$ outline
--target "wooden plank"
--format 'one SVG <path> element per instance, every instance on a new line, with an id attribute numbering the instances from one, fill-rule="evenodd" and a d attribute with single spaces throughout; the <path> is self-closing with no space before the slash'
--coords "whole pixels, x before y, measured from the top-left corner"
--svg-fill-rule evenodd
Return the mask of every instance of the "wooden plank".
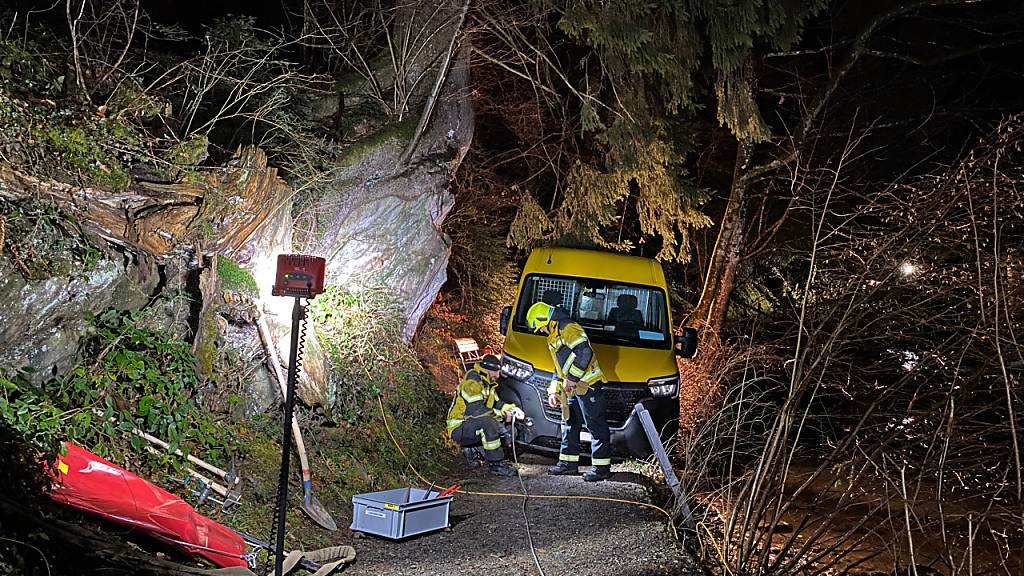
<path id="1" fill-rule="evenodd" d="M 456 338 L 454 341 L 459 352 L 464 353 L 477 351 L 479 350 L 479 346 L 475 339 L 469 338 Z"/>

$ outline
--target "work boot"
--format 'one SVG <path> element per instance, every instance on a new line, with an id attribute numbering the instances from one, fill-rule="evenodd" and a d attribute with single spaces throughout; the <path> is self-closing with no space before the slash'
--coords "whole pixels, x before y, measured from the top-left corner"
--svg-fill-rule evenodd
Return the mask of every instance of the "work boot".
<path id="1" fill-rule="evenodd" d="M 471 468 L 475 468 L 481 466 L 484 460 L 484 456 L 482 452 L 479 448 L 471 447 L 469 448 L 463 448 L 462 452 L 466 465 Z"/>
<path id="2" fill-rule="evenodd" d="M 594 482 L 606 480 L 611 477 L 610 466 L 595 466 L 593 469 L 583 474 L 583 480 L 587 482 Z"/>
<path id="3" fill-rule="evenodd" d="M 557 464 L 549 468 L 547 472 L 550 475 L 579 475 L 579 468 L 577 463 L 572 463 L 564 461 L 559 461 Z"/>
<path id="4" fill-rule="evenodd" d="M 497 476 L 514 476 L 517 474 L 517 470 L 510 464 L 504 461 L 489 462 L 489 474 Z"/>

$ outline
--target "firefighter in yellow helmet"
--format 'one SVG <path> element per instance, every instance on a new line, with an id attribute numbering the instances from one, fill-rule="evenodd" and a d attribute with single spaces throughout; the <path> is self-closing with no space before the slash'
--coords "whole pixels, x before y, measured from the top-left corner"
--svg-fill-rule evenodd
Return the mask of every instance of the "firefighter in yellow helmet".
<path id="1" fill-rule="evenodd" d="M 606 403 L 602 388 L 605 379 L 584 329 L 563 310 L 544 302 L 536 302 L 527 312 L 527 324 L 532 331 L 547 334 L 547 342 L 554 366 L 554 377 L 548 389 L 548 404 L 553 407 L 564 401 L 561 445 L 558 463 L 549 469 L 549 475 L 575 475 L 579 473 L 579 445 L 581 428 L 585 423 L 592 436 L 591 449 L 592 470 L 585 473 L 583 479 L 589 482 L 605 480 L 610 477 L 611 452 L 610 433 L 606 415 Z"/>
<path id="2" fill-rule="evenodd" d="M 488 354 L 467 371 L 459 384 L 447 416 L 447 430 L 450 437 L 465 450 L 481 447 L 491 474 L 501 476 L 515 476 L 516 469 L 505 461 L 501 440 L 502 427 L 499 419 L 524 418 L 525 414 L 515 404 L 501 402 L 498 397 L 497 385 L 501 364 L 496 356 Z"/>

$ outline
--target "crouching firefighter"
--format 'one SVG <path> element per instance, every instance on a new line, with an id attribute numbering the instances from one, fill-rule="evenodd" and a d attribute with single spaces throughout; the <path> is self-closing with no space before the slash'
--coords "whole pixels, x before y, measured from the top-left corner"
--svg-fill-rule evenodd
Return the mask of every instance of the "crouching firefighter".
<path id="1" fill-rule="evenodd" d="M 601 481 L 610 478 L 611 450 L 610 431 L 606 415 L 606 402 L 601 385 L 606 381 L 584 330 L 578 323 L 572 321 L 566 311 L 543 302 L 537 302 L 527 311 L 527 323 L 532 331 L 547 334 L 547 342 L 554 366 L 554 377 L 548 389 L 548 403 L 553 408 L 562 406 L 562 436 L 558 463 L 549 469 L 549 475 L 579 475 L 579 447 L 581 428 L 585 423 L 592 436 L 591 447 L 592 470 L 585 473 L 582 478 L 587 482 Z"/>
<path id="2" fill-rule="evenodd" d="M 501 403 L 496 406 L 498 399 L 497 383 L 501 364 L 496 356 L 488 354 L 467 371 L 459 384 L 447 417 L 447 428 L 450 438 L 465 450 L 480 447 L 489 466 L 489 473 L 500 476 L 515 476 L 516 469 L 505 461 L 502 440 L 504 429 L 500 419 L 524 418 L 525 414 L 515 404 Z"/>

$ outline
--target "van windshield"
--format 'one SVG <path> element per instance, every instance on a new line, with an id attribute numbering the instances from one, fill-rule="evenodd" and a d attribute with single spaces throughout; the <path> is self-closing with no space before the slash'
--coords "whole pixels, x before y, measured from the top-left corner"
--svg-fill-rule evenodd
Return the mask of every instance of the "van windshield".
<path id="1" fill-rule="evenodd" d="M 531 305 L 542 300 L 550 304 L 559 306 L 584 328 L 590 340 L 594 343 L 665 349 L 672 348 L 664 290 L 651 286 L 617 283 L 609 280 L 530 274 L 524 283 L 512 329 L 521 332 L 530 332 L 526 323 L 526 314 Z"/>

